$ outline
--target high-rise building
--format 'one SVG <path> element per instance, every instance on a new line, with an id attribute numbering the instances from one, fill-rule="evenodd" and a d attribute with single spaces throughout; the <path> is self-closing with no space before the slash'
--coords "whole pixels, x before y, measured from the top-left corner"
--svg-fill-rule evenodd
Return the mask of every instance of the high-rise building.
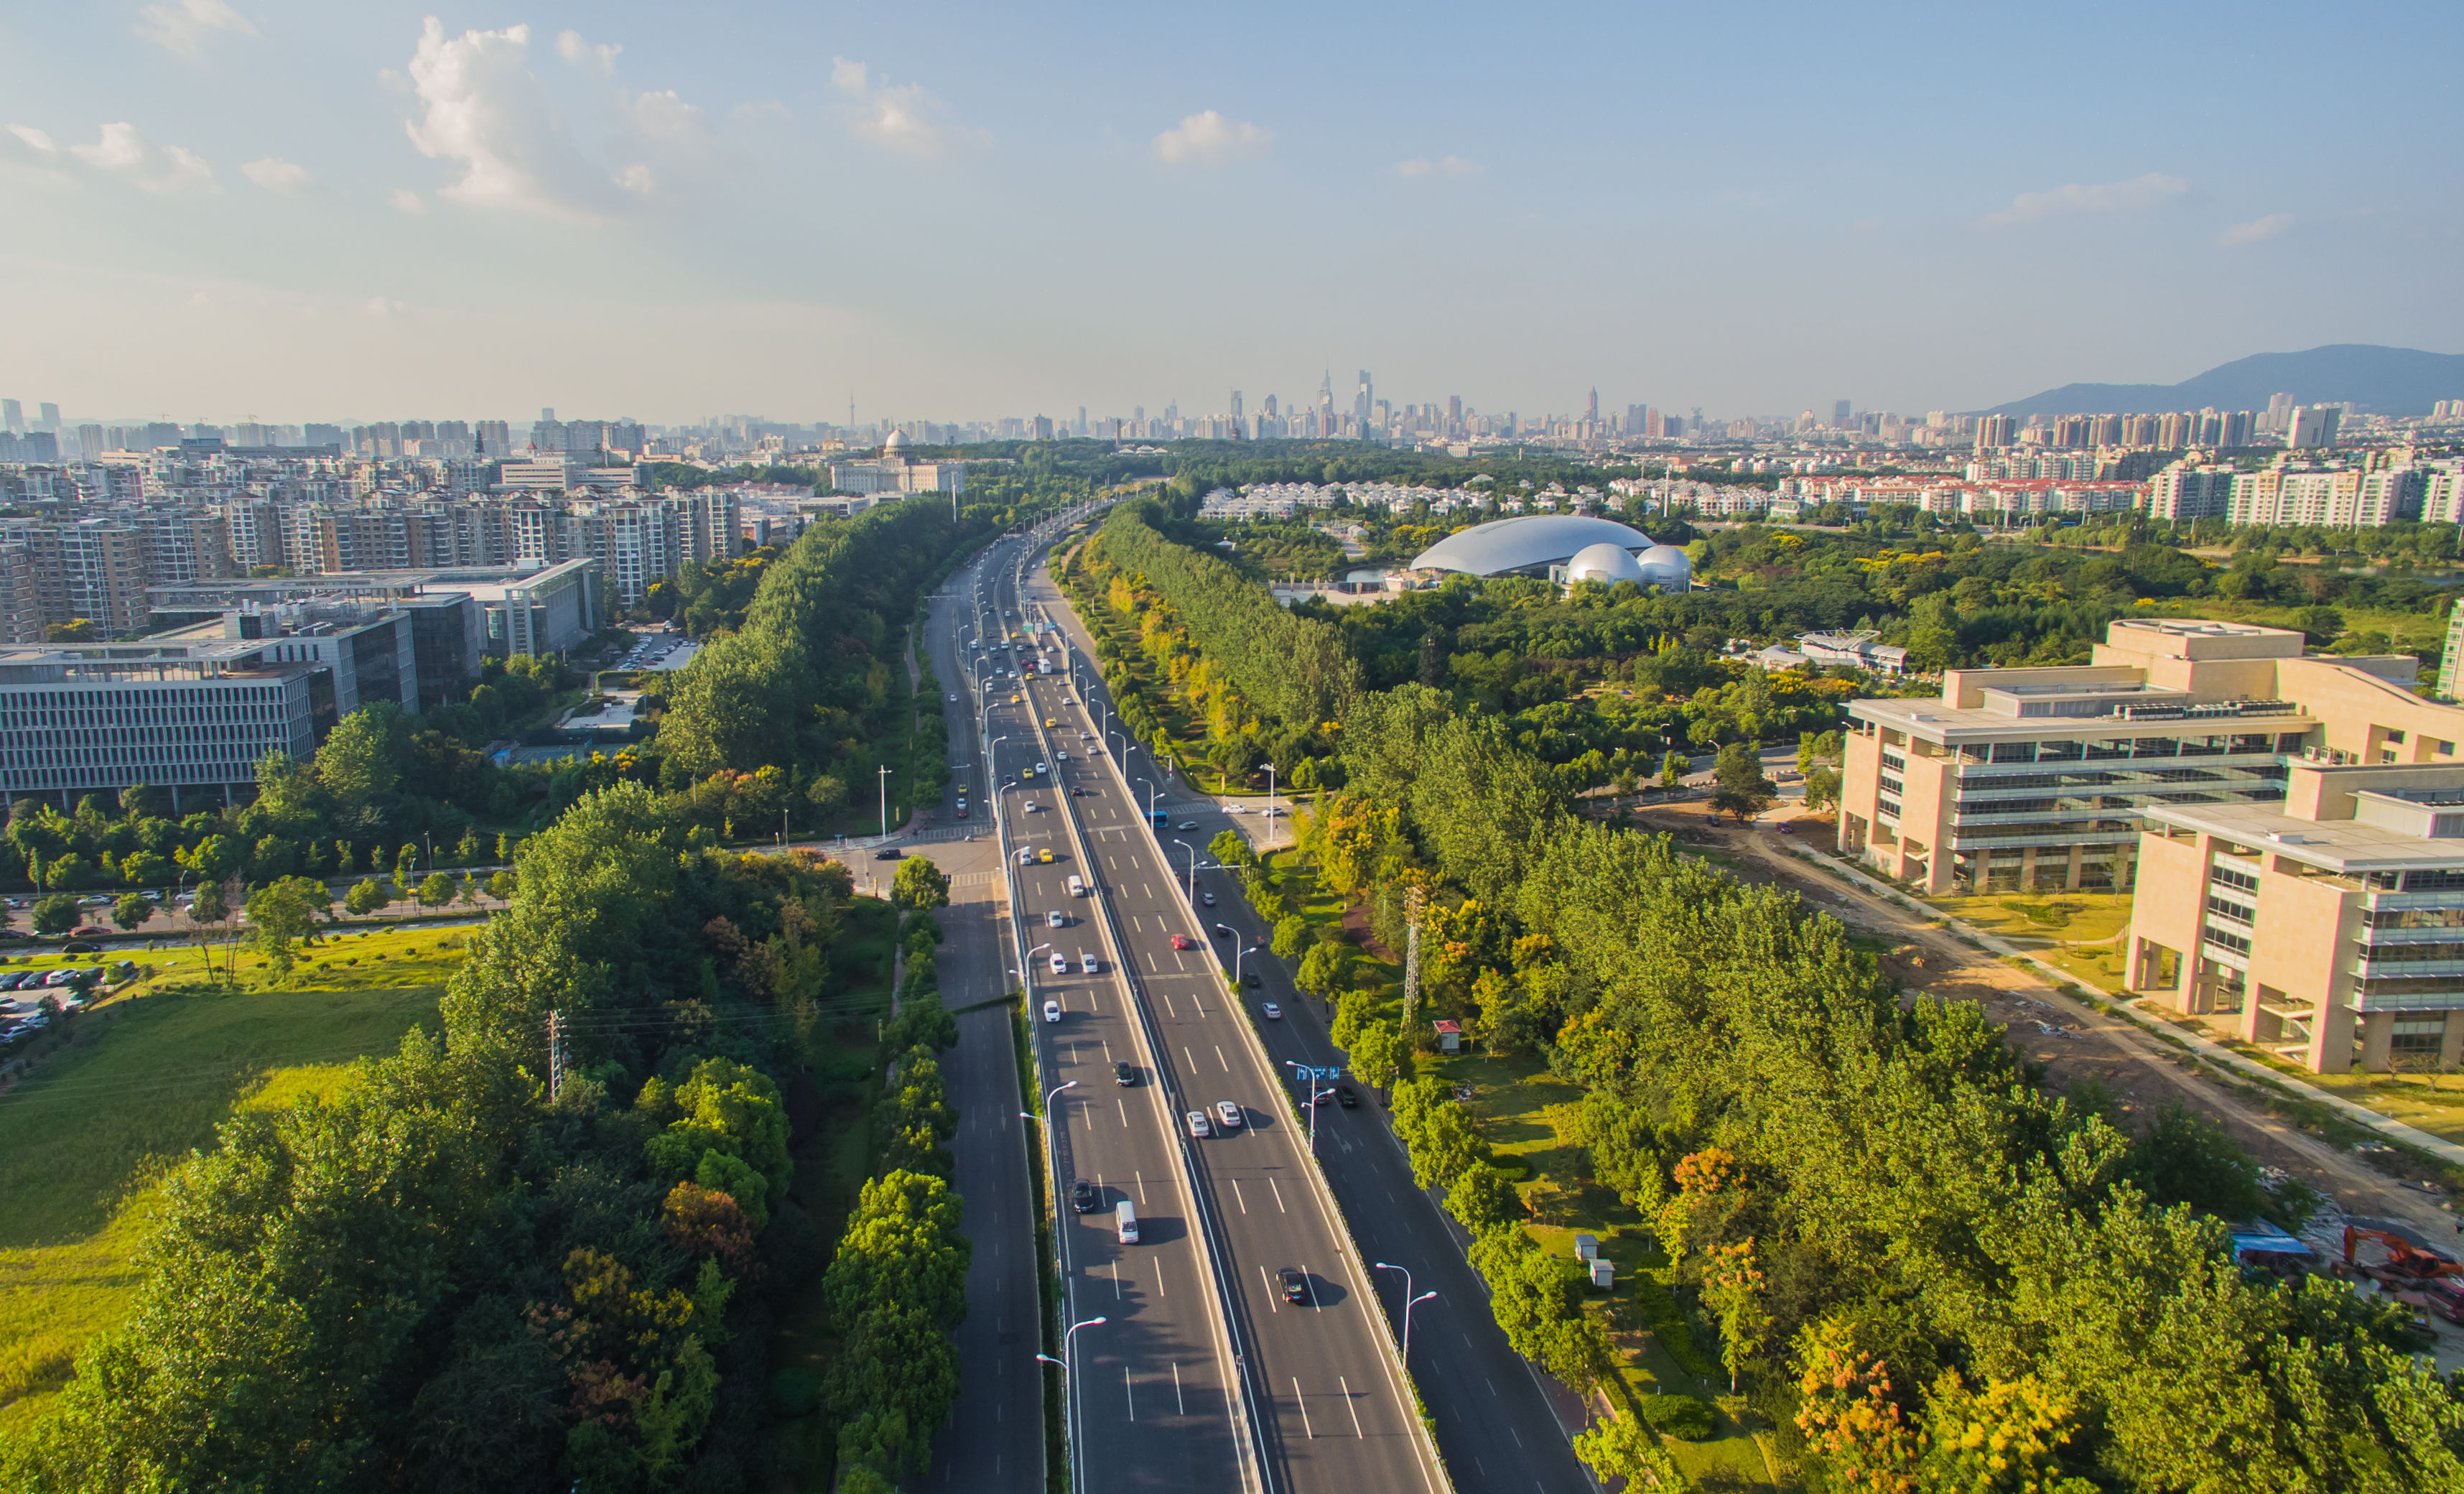
<path id="1" fill-rule="evenodd" d="M 0 428 L 12 436 L 26 433 L 22 407 L 18 399 L 0 399 Z"/>
<path id="2" fill-rule="evenodd" d="M 1237 424 L 1243 421 L 1243 391 L 1237 388 L 1230 391 L 1228 412 L 1232 421 Z"/>
<path id="3" fill-rule="evenodd" d="M 2016 431 L 2015 418 L 2006 414 L 1992 414 L 1978 417 L 1973 450 L 1978 453 L 2006 449 L 2013 444 Z"/>
<path id="4" fill-rule="evenodd" d="M 2343 411 L 2340 407 L 2329 406 L 2293 406 L 2287 415 L 2284 427 L 2287 447 L 2295 449 L 2321 448 L 2335 445 Z"/>
<path id="5" fill-rule="evenodd" d="M 2287 392 L 2278 392 L 2272 395 L 2265 416 L 2264 428 L 2271 430 L 2282 430 L 2295 404 L 2293 396 Z"/>
<path id="6" fill-rule="evenodd" d="M 1835 428 L 1845 428 L 1850 425 L 1852 418 L 1852 401 L 1843 399 L 1835 401 L 1833 408 L 1833 417 L 1832 424 Z"/>
<path id="7" fill-rule="evenodd" d="M 1449 431 L 1459 431 L 1463 425 L 1463 403 L 1460 395 L 1449 395 L 1447 403 L 1447 427 Z"/>
<path id="8" fill-rule="evenodd" d="M 59 407 L 55 403 L 45 402 L 38 405 L 38 417 L 34 429 L 57 433 L 60 428 L 60 416 Z"/>
<path id="9" fill-rule="evenodd" d="M 1362 368 L 1359 372 L 1353 411 L 1354 419 L 1364 430 L 1370 422 L 1374 401 L 1374 389 L 1370 371 Z"/>

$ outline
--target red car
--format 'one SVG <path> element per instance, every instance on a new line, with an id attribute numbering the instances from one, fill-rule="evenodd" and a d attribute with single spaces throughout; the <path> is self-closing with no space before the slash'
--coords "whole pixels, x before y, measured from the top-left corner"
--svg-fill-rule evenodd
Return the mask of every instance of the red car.
<path id="1" fill-rule="evenodd" d="M 1177 950 L 1189 950 L 1197 947 L 1196 941 L 1187 935 L 1174 934 L 1172 938 L 1172 947 Z"/>

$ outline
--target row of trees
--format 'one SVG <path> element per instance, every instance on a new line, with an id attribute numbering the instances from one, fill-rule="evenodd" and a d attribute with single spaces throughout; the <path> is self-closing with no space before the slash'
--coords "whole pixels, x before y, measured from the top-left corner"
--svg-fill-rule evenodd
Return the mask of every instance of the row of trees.
<path id="1" fill-rule="evenodd" d="M 1476 1008 L 1479 1037 L 1536 1050 L 1583 1092 L 1594 1171 L 1652 1221 L 1681 1284 L 1719 1329 L 1722 1364 L 1819 1478 L 1864 1487 L 1930 1488 L 1990 1448 L 2006 1461 L 1973 1487 L 2051 1487 L 2074 1478 L 2119 1489 L 2448 1488 L 2464 1480 L 2464 1400 L 2402 1349 L 2394 1314 L 2338 1286 L 2246 1280 L 2216 1215 L 2265 1203 L 2246 1158 L 2216 1130 L 2174 1117 L 2135 1135 L 2101 1091 L 2048 1095 L 1976 1007 L 1903 998 L 1836 923 L 1776 889 L 1746 886 L 1666 843 L 1573 818 L 1561 778 L 1513 741 L 1501 718 L 1413 684 L 1358 699 L 1340 730 L 1345 793 L 1326 799 L 1302 829 L 1323 884 L 1366 905 L 1382 936 L 1400 936 L 1397 905 L 1422 894 L 1424 989 Z M 1396 1106 L 1416 1167 L 1484 1241 L 1480 1263 L 1521 1347 L 1553 1368 L 1579 1374 L 1583 1331 L 1543 1271 L 1525 1269 L 1510 1189 L 1450 1104 L 1406 1084 Z M 1356 1065 L 1392 1065 L 1396 1034 L 1376 1010 L 1346 1002 Z M 1635 1439 L 1624 1431 L 1592 1445 L 1605 1459 Z"/>

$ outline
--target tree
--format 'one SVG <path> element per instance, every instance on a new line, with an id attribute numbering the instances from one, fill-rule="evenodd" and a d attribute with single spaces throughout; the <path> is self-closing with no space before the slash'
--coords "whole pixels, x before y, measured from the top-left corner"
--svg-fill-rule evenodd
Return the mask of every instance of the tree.
<path id="1" fill-rule="evenodd" d="M 1330 1031 L 1330 1038 L 1337 1047 L 1348 1051 L 1352 1048 L 1362 1025 L 1375 1021 L 1376 999 L 1365 992 L 1356 991 L 1343 994 L 1337 1001 Z"/>
<path id="2" fill-rule="evenodd" d="M 318 912 L 330 906 L 331 892 L 320 880 L 287 876 L 257 890 L 248 897 L 246 907 L 253 949 L 273 965 L 277 979 L 288 978 L 296 962 L 294 947 L 297 941 L 313 936 Z"/>
<path id="3" fill-rule="evenodd" d="M 1749 743 L 1736 742 L 1721 749 L 1714 769 L 1717 784 L 1710 800 L 1713 810 L 1729 814 L 1742 823 L 1749 822 L 1765 812 L 1776 799 L 1776 788 L 1763 773 L 1758 758 Z"/>
<path id="4" fill-rule="evenodd" d="M 1743 1241 L 1714 1247 L 1703 1267 L 1702 1298 L 1720 1320 L 1723 1362 L 1730 1373 L 1733 1394 L 1742 1366 L 1758 1352 L 1772 1322 L 1765 1302 L 1769 1283 L 1755 1262 L 1751 1236 Z"/>
<path id="5" fill-rule="evenodd" d="M 1352 1068 L 1357 1077 L 1373 1088 L 1382 1089 L 1393 1083 L 1397 1075 L 1399 1045 L 1392 1023 L 1372 1021 L 1361 1023 L 1348 1051 Z"/>
<path id="6" fill-rule="evenodd" d="M 496 862 L 503 865 L 510 865 L 513 859 L 516 838 L 508 832 L 500 832 L 495 839 L 495 846 Z"/>
<path id="7" fill-rule="evenodd" d="M 1270 940 L 1270 948 L 1277 957 L 1289 961 L 1301 957 L 1309 936 L 1309 926 L 1305 918 L 1297 914 L 1288 914 L 1275 922 Z"/>
<path id="8" fill-rule="evenodd" d="M 1482 1163 L 1464 1170 L 1448 1190 L 1445 1201 L 1446 1210 L 1476 1235 L 1491 1227 L 1522 1220 L 1529 1213 L 1518 1191 L 1505 1173 L 1491 1164 Z"/>
<path id="9" fill-rule="evenodd" d="M 1825 765 L 1816 765 L 1804 775 L 1806 807 L 1810 810 L 1819 810 L 1836 806 L 1839 802 L 1843 777 L 1838 769 Z"/>
<path id="10" fill-rule="evenodd" d="M 242 854 L 239 845 L 231 838 L 217 833 L 204 838 L 177 857 L 178 863 L 193 873 L 201 884 L 221 881 L 238 868 Z"/>
<path id="11" fill-rule="evenodd" d="M 1672 748 L 1664 753 L 1659 776 L 1659 782 L 1663 789 L 1672 791 L 1682 785 L 1687 767 L 1686 759 Z"/>
<path id="12" fill-rule="evenodd" d="M 1807 1326 L 1797 1336 L 1799 1407 L 1795 1423 L 1811 1447 L 1843 1486 L 1881 1494 L 1917 1494 L 1916 1469 L 1919 1440 L 1903 1420 L 1884 1364 L 1858 1349 L 1852 1328 L 1839 1319 L 1826 1318 Z"/>
<path id="13" fill-rule="evenodd" d="M 1673 1489 L 1682 1487 L 1682 1477 L 1669 1454 L 1652 1438 L 1640 1416 L 1630 1410 L 1620 1417 L 1595 1419 L 1591 1427 L 1573 1438 L 1573 1451 L 1603 1481 L 1626 1478 L 1628 1489 L 1652 1488 Z"/>
<path id="14" fill-rule="evenodd" d="M 512 868 L 503 868 L 493 873 L 486 884 L 486 890 L 489 895 L 502 901 L 511 901 L 517 890 L 517 874 Z"/>
<path id="15" fill-rule="evenodd" d="M 77 926 L 81 914 L 77 898 L 67 893 L 55 893 L 37 900 L 33 911 L 33 927 L 38 934 L 61 934 Z"/>
<path id="16" fill-rule="evenodd" d="M 466 826 L 456 846 L 456 860 L 466 865 L 475 862 L 480 854 L 480 840 L 474 825 Z"/>
<path id="17" fill-rule="evenodd" d="M 447 905 L 453 896 L 454 883 L 451 876 L 441 870 L 431 872 L 417 885 L 415 895 L 420 905 L 426 910 Z"/>
<path id="18" fill-rule="evenodd" d="M 371 816 L 374 804 L 394 788 L 401 777 L 407 736 L 398 707 L 386 702 L 354 712 L 338 722 L 315 754 L 314 774 L 349 823 L 365 823 Z"/>
<path id="19" fill-rule="evenodd" d="M 949 902 L 950 880 L 928 857 L 913 856 L 902 859 L 894 874 L 891 890 L 893 905 L 910 912 L 946 907 Z"/>
<path id="20" fill-rule="evenodd" d="M 407 888 L 412 886 L 415 879 L 420 849 L 415 844 L 405 843 L 398 850 L 395 862 L 394 878 L 397 886 Z"/>
<path id="21" fill-rule="evenodd" d="M 367 877 L 354 884 L 344 898 L 344 908 L 355 916 L 366 917 L 389 905 L 392 899 L 386 886 L 381 878 Z"/>
<path id="22" fill-rule="evenodd" d="M 1258 859 L 1248 842 L 1236 831 L 1228 829 L 1220 832 L 1208 842 L 1208 853 L 1220 864 L 1228 868 L 1244 869 L 1258 865 Z"/>
<path id="23" fill-rule="evenodd" d="M 2122 1173 L 2159 1205 L 2183 1203 L 2231 1221 L 2255 1218 L 2266 1199 L 2253 1160 L 2215 1121 L 2173 1100 L 2163 1104 L 2144 1133 L 2131 1143 Z"/>
<path id="24" fill-rule="evenodd" d="M 113 916 L 115 924 L 124 931 L 133 932 L 148 921 L 155 912 L 155 905 L 141 892 L 131 892 L 121 895 L 114 904 Z"/>

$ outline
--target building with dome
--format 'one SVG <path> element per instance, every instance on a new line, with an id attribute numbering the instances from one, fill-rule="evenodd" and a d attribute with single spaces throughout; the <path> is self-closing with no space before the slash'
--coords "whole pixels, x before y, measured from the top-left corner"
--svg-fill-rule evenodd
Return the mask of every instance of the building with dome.
<path id="1" fill-rule="evenodd" d="M 956 494 L 964 491 L 964 462 L 929 462 L 916 459 L 907 433 L 893 428 L 886 438 L 877 460 L 832 463 L 829 467 L 829 485 L 833 491 L 856 494 L 878 494 L 930 493 Z"/>
<path id="2" fill-rule="evenodd" d="M 1460 531 L 1431 545 L 1412 561 L 1412 571 L 1450 571 L 1482 577 L 1514 575 L 1543 577 L 1563 582 L 1582 580 L 1625 581 L 1680 591 L 1690 586 L 1690 565 L 1682 550 L 1655 543 L 1647 534 L 1623 523 L 1593 516 L 1544 514 L 1505 518 Z"/>

